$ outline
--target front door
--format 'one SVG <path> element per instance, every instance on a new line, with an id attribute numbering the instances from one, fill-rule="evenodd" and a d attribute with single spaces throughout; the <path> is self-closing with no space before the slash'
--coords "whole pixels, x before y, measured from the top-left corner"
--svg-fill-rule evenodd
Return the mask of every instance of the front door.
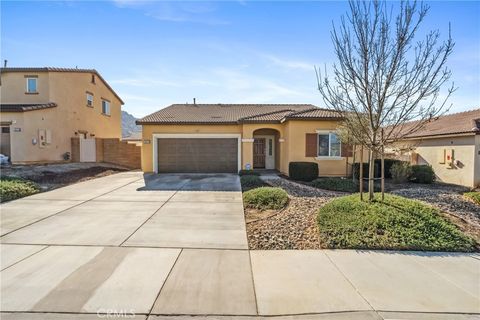
<path id="1" fill-rule="evenodd" d="M 253 166 L 255 170 L 255 168 L 264 169 L 265 167 L 265 155 L 266 157 L 265 150 L 265 143 L 266 139 L 264 138 L 254 138 L 253 147 Z"/>

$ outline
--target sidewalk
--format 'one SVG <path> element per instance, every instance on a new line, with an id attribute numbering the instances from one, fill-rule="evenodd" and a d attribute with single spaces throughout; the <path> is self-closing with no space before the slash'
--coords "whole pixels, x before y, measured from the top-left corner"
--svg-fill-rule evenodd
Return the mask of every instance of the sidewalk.
<path id="1" fill-rule="evenodd" d="M 282 319 L 480 319 L 480 256 L 476 254 L 358 251 L 348 250 L 290 251 L 267 251 L 106 247 L 2 245 L 2 319 L 97 319 L 110 313 L 130 312 L 144 319 L 149 315 L 159 315 L 148 319 L 193 319 L 188 317 L 171 318 L 175 315 L 189 315 L 218 316 L 205 319 L 231 319 L 223 316 L 243 316 L 238 319 L 253 319 L 257 316 L 290 316 Z"/>

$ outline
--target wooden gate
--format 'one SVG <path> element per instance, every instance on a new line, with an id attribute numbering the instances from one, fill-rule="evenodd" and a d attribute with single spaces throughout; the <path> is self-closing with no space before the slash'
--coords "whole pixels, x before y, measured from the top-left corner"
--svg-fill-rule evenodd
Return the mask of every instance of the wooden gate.
<path id="1" fill-rule="evenodd" d="M 80 137 L 80 162 L 96 162 L 96 148 L 95 139 L 89 139 Z"/>

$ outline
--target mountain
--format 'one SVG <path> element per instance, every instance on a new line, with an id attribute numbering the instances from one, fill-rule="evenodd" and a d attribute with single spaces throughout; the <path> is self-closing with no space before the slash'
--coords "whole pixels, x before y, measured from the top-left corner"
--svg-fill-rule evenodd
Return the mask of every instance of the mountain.
<path id="1" fill-rule="evenodd" d="M 132 115 L 127 112 L 122 110 L 122 137 L 127 137 L 131 135 L 131 134 L 135 132 L 139 132 L 142 130 L 141 126 L 136 125 L 135 122 L 137 119 Z"/>

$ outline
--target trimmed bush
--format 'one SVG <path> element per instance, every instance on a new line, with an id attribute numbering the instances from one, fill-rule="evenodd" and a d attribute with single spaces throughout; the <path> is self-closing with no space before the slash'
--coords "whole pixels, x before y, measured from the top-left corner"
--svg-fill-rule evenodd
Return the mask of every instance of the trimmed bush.
<path id="1" fill-rule="evenodd" d="M 384 159 L 384 174 L 386 179 L 388 179 L 392 178 L 391 171 L 391 169 L 394 164 L 403 163 L 409 163 L 404 161 L 393 159 Z M 375 159 L 374 162 L 374 177 L 376 178 L 380 178 L 381 176 L 381 159 Z M 359 175 L 360 163 L 354 163 L 353 165 L 353 169 L 354 177 L 359 180 Z M 369 176 L 369 163 L 364 163 L 363 166 L 363 174 L 364 178 L 368 178 Z"/>
<path id="2" fill-rule="evenodd" d="M 411 181 L 416 183 L 429 184 L 433 183 L 436 179 L 434 171 L 432 167 L 428 165 L 415 165 L 411 166 L 412 171 L 411 180 Z"/>
<path id="3" fill-rule="evenodd" d="M 2 177 L 0 181 L 0 202 L 4 202 L 28 196 L 36 193 L 40 191 L 38 185 L 30 181 L 17 178 Z"/>
<path id="4" fill-rule="evenodd" d="M 359 191 L 359 186 L 357 182 L 350 179 L 341 178 L 337 177 L 328 177 L 326 178 L 319 178 L 312 181 L 311 185 L 317 188 L 328 190 L 336 191 L 351 192 L 351 193 Z"/>
<path id="5" fill-rule="evenodd" d="M 269 187 L 261 187 L 245 192 L 243 195 L 243 199 L 245 207 L 249 208 L 253 208 L 261 210 L 266 210 L 270 209 L 277 210 L 283 209 L 288 203 L 288 196 L 286 192 L 281 188 Z"/>
<path id="6" fill-rule="evenodd" d="M 470 199 L 477 204 L 480 205 L 480 192 L 466 192 L 468 193 L 464 193 L 464 196 Z"/>
<path id="7" fill-rule="evenodd" d="M 358 180 L 360 176 L 360 163 L 354 163 L 352 167 L 353 169 L 353 174 L 356 180 Z M 363 163 L 363 178 L 368 178 L 369 176 L 369 163 Z M 374 177 L 380 177 L 380 164 L 378 163 L 374 163 Z"/>
<path id="8" fill-rule="evenodd" d="M 242 185 L 242 190 L 245 191 L 256 188 L 262 187 L 266 185 L 266 183 L 257 176 L 255 175 L 245 175 L 240 177 L 241 187 Z"/>
<path id="9" fill-rule="evenodd" d="M 317 178 L 319 173 L 318 164 L 313 162 L 289 162 L 289 177 L 294 180 L 305 181 L 309 182 Z"/>
<path id="10" fill-rule="evenodd" d="M 240 170 L 238 174 L 239 176 L 252 175 L 259 176 L 260 174 L 259 172 L 252 170 Z"/>
<path id="11" fill-rule="evenodd" d="M 321 208 L 320 207 L 317 219 L 321 241 L 329 248 L 412 250 L 449 251 L 474 251 L 476 244 L 474 240 L 460 231 L 457 227 L 442 217 L 439 210 L 421 202 L 385 193 L 385 201 L 361 201 L 358 194 L 334 199 Z M 380 194 L 376 194 L 376 199 L 380 198 Z"/>
<path id="12" fill-rule="evenodd" d="M 399 162 L 394 164 L 393 164 L 390 170 L 390 174 L 392 178 L 394 183 L 403 183 L 407 182 L 410 178 L 412 174 L 412 170 L 410 164 L 407 162 Z"/>

